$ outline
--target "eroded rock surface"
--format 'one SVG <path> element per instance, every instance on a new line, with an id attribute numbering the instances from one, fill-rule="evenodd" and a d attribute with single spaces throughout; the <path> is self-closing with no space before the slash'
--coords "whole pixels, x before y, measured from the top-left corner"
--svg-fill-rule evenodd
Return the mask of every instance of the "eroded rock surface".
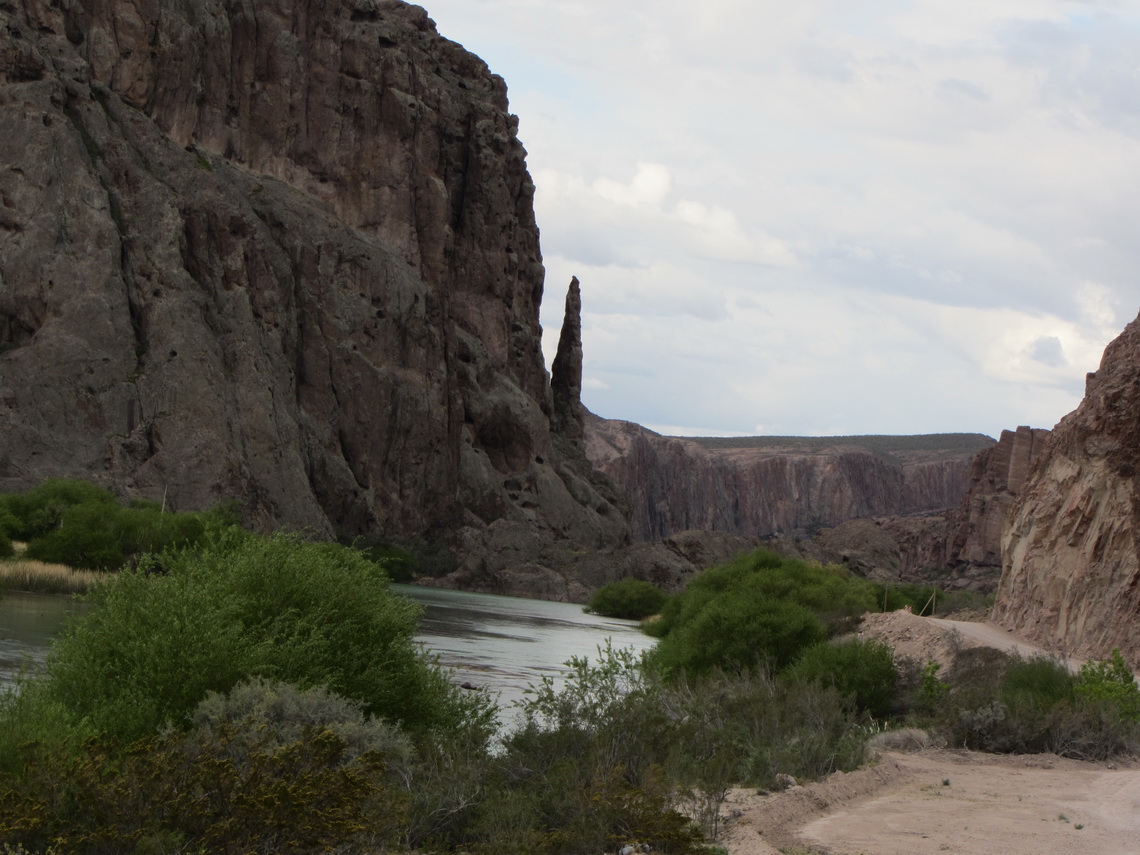
<path id="1" fill-rule="evenodd" d="M 958 504 L 968 487 L 971 461 L 977 451 L 994 443 L 981 435 L 949 435 L 930 437 L 745 438 L 712 440 L 663 436 L 632 423 L 589 416 L 586 420 L 586 452 L 593 464 L 623 487 L 631 498 L 633 537 L 650 541 L 686 529 L 707 529 L 762 537 L 787 531 L 811 531 L 853 519 L 947 509 Z"/>
<path id="2" fill-rule="evenodd" d="M 1084 401 L 1055 427 L 1045 453 L 1035 462 L 1011 511 L 1003 540 L 1003 573 L 994 612 L 994 621 L 1043 645 L 1081 656 L 1104 657 L 1118 646 L 1134 666 L 1140 664 L 1140 469 L 1140 317 L 1106 348 L 1098 371 L 1088 376 Z"/>
<path id="3" fill-rule="evenodd" d="M 572 445 L 551 433 L 551 393 L 540 350 L 539 306 L 544 280 L 529 177 L 503 83 L 478 58 L 440 36 L 422 8 L 388 0 L 223 3 L 219 0 L 27 1 L 0 10 L 0 489 L 23 489 L 48 476 L 92 477 L 120 490 L 190 510 L 237 497 L 253 524 L 302 528 L 324 536 L 456 537 L 502 569 L 483 538 L 493 525 L 524 530 L 533 541 L 570 550 L 613 548 L 629 536 L 616 496 Z"/>

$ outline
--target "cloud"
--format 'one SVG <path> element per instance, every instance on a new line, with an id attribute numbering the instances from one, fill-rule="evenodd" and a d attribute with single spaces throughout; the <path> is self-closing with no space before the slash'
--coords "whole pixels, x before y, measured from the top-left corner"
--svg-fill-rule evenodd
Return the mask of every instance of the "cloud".
<path id="1" fill-rule="evenodd" d="M 599 384 L 586 390 L 587 404 L 612 417 L 723 433 L 763 429 L 769 433 L 997 431 L 1023 423 L 1049 427 L 1079 402 L 1085 374 L 1140 305 L 1140 247 L 1133 235 L 1140 176 L 1135 164 L 1140 124 L 1140 15 L 1135 5 L 1045 0 L 895 0 L 880 5 L 814 0 L 794 4 L 709 0 L 696 7 L 678 0 L 542 3 L 537 0 L 434 0 L 429 8 L 444 34 L 475 50 L 506 78 L 533 176 L 552 313 L 560 313 L 565 284 L 574 273 L 582 279 L 587 375 Z"/>

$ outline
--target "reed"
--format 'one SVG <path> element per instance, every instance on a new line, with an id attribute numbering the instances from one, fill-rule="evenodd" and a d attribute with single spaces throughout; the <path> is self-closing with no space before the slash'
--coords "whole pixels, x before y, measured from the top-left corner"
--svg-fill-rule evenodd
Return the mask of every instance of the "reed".
<path id="1" fill-rule="evenodd" d="M 61 564 L 48 563 L 32 560 L 17 559 L 0 562 L 0 590 L 14 590 L 39 593 L 55 593 L 78 594 L 86 593 L 97 582 L 106 578 L 108 574 L 87 570 L 77 570 Z"/>

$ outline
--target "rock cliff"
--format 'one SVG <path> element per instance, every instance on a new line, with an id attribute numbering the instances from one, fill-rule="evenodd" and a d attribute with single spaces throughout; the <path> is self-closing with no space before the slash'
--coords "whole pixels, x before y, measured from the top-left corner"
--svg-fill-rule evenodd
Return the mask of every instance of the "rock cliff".
<path id="1" fill-rule="evenodd" d="M 971 460 L 978 450 L 992 446 L 994 440 L 978 435 L 947 435 L 928 437 L 749 438 L 713 440 L 662 436 L 632 423 L 590 417 L 586 421 L 586 452 L 595 466 L 625 488 L 633 506 L 631 522 L 634 538 L 650 541 L 686 529 L 709 529 L 762 537 L 782 532 L 812 530 L 851 519 L 941 510 L 955 506 L 968 489 Z"/>
<path id="2" fill-rule="evenodd" d="M 987 593 L 995 590 L 1001 575 L 1001 536 L 1010 507 L 1023 486 L 1032 462 L 1046 449 L 1050 431 L 1022 426 L 1013 431 L 1003 431 L 998 442 L 978 452 L 970 465 L 968 488 L 957 506 L 940 513 L 853 520 L 820 532 L 806 550 L 819 560 L 844 562 L 868 577 L 884 581 L 932 582 L 951 590 L 966 588 Z"/>
<path id="3" fill-rule="evenodd" d="M 1106 348 L 1099 369 L 1088 377 L 1083 402 L 1054 428 L 1047 448 L 1035 462 L 1011 511 L 1003 539 L 1003 571 L 993 618 L 1003 626 L 1041 644 L 1082 656 L 1106 657 L 1117 646 L 1135 667 L 1140 664 L 1140 411 L 1140 317 Z"/>
<path id="4" fill-rule="evenodd" d="M 629 538 L 618 497 L 574 445 L 551 431 L 552 397 L 540 349 L 538 314 L 544 277 L 532 204 L 533 189 L 502 82 L 476 57 L 440 36 L 423 9 L 390 0 L 297 0 L 293 2 L 198 0 L 24 0 L 0 7 L 0 489 L 22 489 L 48 476 L 82 476 L 186 510 L 237 497 L 255 525 L 301 527 L 320 535 L 456 538 L 496 569 L 491 528 L 575 550 L 612 548 Z"/>

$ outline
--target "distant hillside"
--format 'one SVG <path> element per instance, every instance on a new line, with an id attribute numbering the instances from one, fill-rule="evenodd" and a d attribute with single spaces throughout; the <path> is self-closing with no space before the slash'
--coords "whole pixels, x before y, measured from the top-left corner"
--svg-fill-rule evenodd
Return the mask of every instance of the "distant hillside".
<path id="1" fill-rule="evenodd" d="M 993 445 L 996 440 L 985 435 L 976 433 L 944 433 L 906 436 L 882 435 L 815 437 L 770 436 L 733 437 L 677 437 L 693 442 L 709 451 L 751 450 L 782 454 L 833 454 L 839 449 L 860 448 L 889 460 L 946 460 L 974 454 Z"/>
<path id="2" fill-rule="evenodd" d="M 978 452 L 994 445 L 994 440 L 979 434 L 944 434 L 906 436 L 689 438 L 663 436 L 628 422 L 605 420 L 592 416 L 587 419 L 587 455 L 592 463 L 624 487 L 632 508 L 632 525 L 635 537 L 649 541 L 689 529 L 714 530 L 759 537 L 785 532 L 808 531 L 853 519 L 941 511 L 958 505 L 968 486 L 971 461 Z"/>

